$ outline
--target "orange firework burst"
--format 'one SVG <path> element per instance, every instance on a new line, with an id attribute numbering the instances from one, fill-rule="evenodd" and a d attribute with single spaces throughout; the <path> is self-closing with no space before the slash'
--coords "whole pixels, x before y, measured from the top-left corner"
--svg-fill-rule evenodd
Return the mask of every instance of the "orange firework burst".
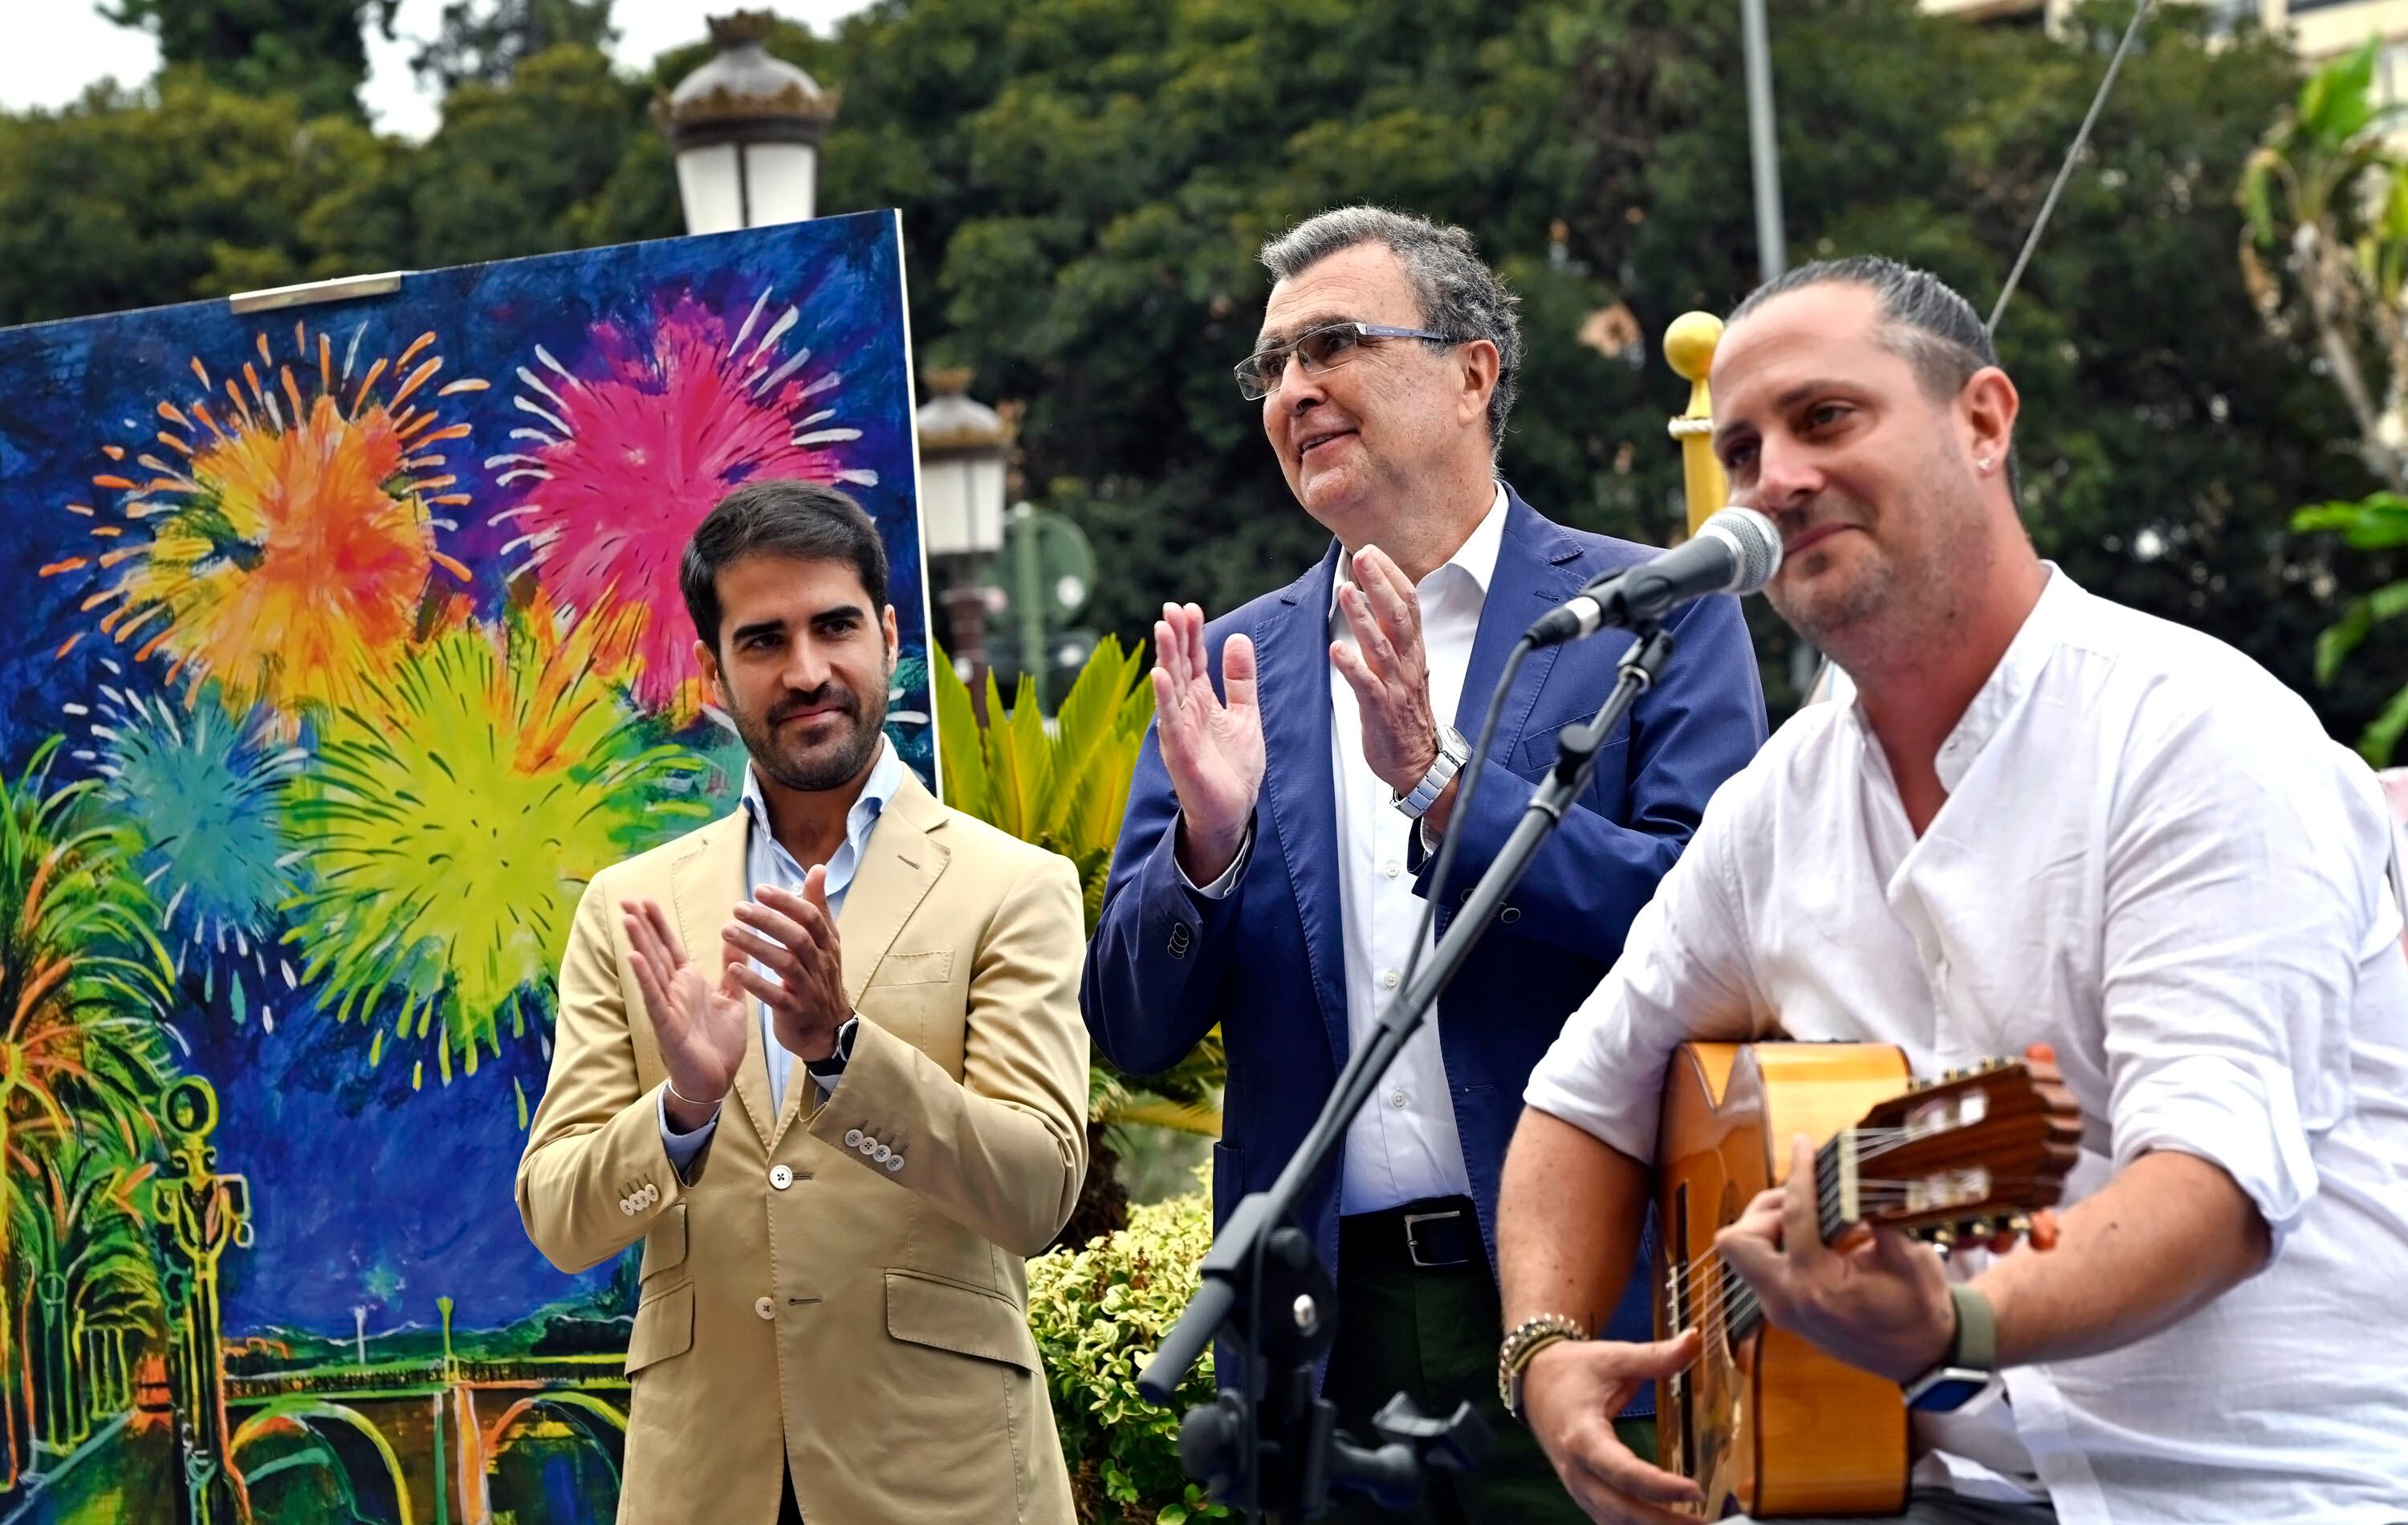
<path id="1" fill-rule="evenodd" d="M 41 568 L 45 576 L 97 571 L 105 583 L 82 602 L 86 611 L 109 607 L 97 629 L 144 660 L 162 653 L 172 662 L 168 679 L 215 677 L 235 709 L 258 701 L 292 716 L 304 706 L 340 703 L 390 666 L 407 644 L 433 568 L 466 582 L 467 568 L 436 548 L 436 531 L 456 527 L 440 511 L 469 502 L 445 469 L 444 445 L 467 437 L 468 424 L 441 423 L 439 399 L 488 384 L 473 378 L 437 383 L 443 363 L 424 333 L 395 357 L 359 362 L 360 331 L 354 332 L 337 367 L 331 338 L 294 324 L 293 359 L 279 363 L 264 332 L 257 337 L 258 358 L 222 377 L 224 411 L 218 410 L 219 384 L 197 356 L 190 363 L 202 393 L 182 404 L 161 400 L 154 439 L 133 447 L 104 445 L 113 468 L 92 478 L 102 504 L 69 504 L 102 545 Z"/>

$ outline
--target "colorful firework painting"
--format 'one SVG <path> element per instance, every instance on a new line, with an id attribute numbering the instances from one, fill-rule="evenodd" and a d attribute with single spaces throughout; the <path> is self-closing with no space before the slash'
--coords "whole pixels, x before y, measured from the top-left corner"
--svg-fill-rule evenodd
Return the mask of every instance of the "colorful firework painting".
<path id="1" fill-rule="evenodd" d="M 0 331 L 0 508 L 13 550 L 0 572 L 0 1521 L 602 1521 L 614 1516 L 633 1265 L 563 1277 L 526 1244 L 510 1201 L 514 1162 L 548 1067 L 553 977 L 577 897 L 593 872 L 733 806 L 742 750 L 702 696 L 675 570 L 691 528 L 732 487 L 761 476 L 807 476 L 850 491 L 886 532 L 903 641 L 889 736 L 924 777 L 932 758 L 898 224 L 884 213 L 407 276 L 398 293 L 237 316 L 221 302 Z"/>

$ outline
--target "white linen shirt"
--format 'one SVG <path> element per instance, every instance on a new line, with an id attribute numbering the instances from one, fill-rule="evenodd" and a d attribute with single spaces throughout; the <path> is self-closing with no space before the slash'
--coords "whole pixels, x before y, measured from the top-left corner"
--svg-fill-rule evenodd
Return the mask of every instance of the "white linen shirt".
<path id="1" fill-rule="evenodd" d="M 2408 966 L 2388 873 L 2391 832 L 2372 779 L 2289 690 L 2221 641 L 2088 596 L 2055 568 L 2038 605 L 1938 755 L 1947 799 L 1918 841 L 1859 706 L 1834 702 L 1801 710 L 1712 801 L 1692 843 L 1632 927 L 1624 954 L 1533 1073 L 1525 1100 L 1641 1161 L 1653 1158 L 1665 1066 L 1678 1042 L 1788 1037 L 1897 1043 L 1920 1075 L 2049 1042 L 2084 1112 L 2084 1147 L 2066 1201 L 2080 1200 L 2145 1151 L 2173 1149 L 2217 1163 L 2247 1193 L 2272 1231 L 2273 1254 L 2262 1271 L 2165 1331 L 2100 1356 L 2018 1367 L 1957 1415 L 1919 1417 L 1919 1480 L 1996 1497 L 2036 1476 L 2067 1525 L 2139 1521 L 2391 1522 L 2408 1512 Z"/>
<path id="2" fill-rule="evenodd" d="M 1328 673 L 1348 1036 L 1353 1050 L 1369 1046 L 1388 1006 L 1395 1000 L 1425 909 L 1406 860 L 1415 825 L 1394 807 L 1395 792 L 1370 768 L 1364 755 L 1360 707 L 1354 689 L 1332 662 Z M 1343 1155 L 1340 1211 L 1348 1215 L 1379 1211 L 1419 1200 L 1471 1194 L 1433 1006 L 1349 1125 Z M 1449 560 L 1415 584 L 1432 713 L 1443 727 L 1455 714 L 1502 538 L 1508 500 L 1500 484 L 1488 511 Z M 1326 618 L 1330 641 L 1354 647 L 1357 639 L 1338 596 L 1354 582 L 1352 555 L 1340 553 Z"/>
<path id="3" fill-rule="evenodd" d="M 1419 827 L 1394 808 L 1394 791 L 1371 770 L 1363 752 L 1359 703 L 1333 662 L 1330 668 L 1331 740 L 1349 1043 L 1354 1049 L 1369 1044 L 1386 1005 L 1396 998 L 1423 907 L 1406 866 L 1409 837 Z M 1434 1004 L 1349 1126 L 1341 1161 L 1340 1213 L 1351 1216 L 1470 1191 L 1438 1031 L 1438 1009 Z M 1432 715 L 1455 716 L 1501 542 L 1509 499 L 1499 482 L 1489 511 L 1450 559 L 1416 583 Z M 1340 553 L 1326 622 L 1332 643 L 1355 644 L 1354 633 L 1338 600 L 1340 590 L 1354 583 L 1352 554 Z M 1217 899 L 1233 890 L 1252 854 L 1251 827 L 1235 860 L 1211 885 L 1187 886 Z"/>

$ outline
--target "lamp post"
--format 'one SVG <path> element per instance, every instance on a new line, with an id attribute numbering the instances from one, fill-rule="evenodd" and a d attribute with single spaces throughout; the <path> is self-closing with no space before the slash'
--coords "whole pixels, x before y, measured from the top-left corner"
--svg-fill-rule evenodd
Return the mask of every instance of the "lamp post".
<path id="1" fill-rule="evenodd" d="M 919 446 L 922 551 L 932 571 L 943 568 L 945 585 L 940 595 L 946 612 L 955 669 L 968 686 L 982 724 L 986 723 L 985 703 L 987 596 L 977 578 L 982 562 L 1003 547 L 1009 433 L 997 412 L 966 395 L 972 372 L 966 368 L 945 368 L 926 373 L 930 399 L 914 415 Z"/>
<path id="2" fill-rule="evenodd" d="M 838 107 L 838 94 L 823 90 L 804 70 L 767 53 L 763 46 L 776 21 L 768 11 L 739 11 L 707 21 L 719 53 L 684 79 L 669 95 L 654 101 L 653 115 L 672 143 L 684 220 L 691 235 L 810 220 L 814 214 L 819 146 Z"/>

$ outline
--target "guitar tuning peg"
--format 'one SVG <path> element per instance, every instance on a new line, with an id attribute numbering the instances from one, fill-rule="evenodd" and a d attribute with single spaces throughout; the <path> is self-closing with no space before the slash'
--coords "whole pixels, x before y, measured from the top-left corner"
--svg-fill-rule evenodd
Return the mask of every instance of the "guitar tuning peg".
<path id="1" fill-rule="evenodd" d="M 1928 1242 L 1944 1251 L 1954 1247 L 1957 1238 L 1956 1230 L 1945 1226 L 1932 1228 L 1928 1235 Z"/>
<path id="2" fill-rule="evenodd" d="M 2019 1237 L 2028 1236 L 2031 1231 L 2031 1221 L 2028 1216 L 2017 1214 L 2009 1217 L 2006 1222 L 2007 1231 Z"/>

